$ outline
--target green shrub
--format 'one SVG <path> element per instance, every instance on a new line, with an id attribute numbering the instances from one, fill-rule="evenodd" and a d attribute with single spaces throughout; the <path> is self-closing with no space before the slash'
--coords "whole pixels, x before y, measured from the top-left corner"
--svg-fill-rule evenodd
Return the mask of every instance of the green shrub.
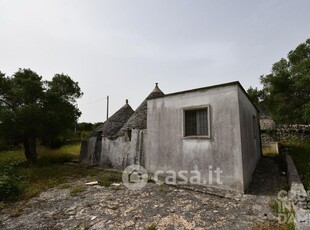
<path id="1" fill-rule="evenodd" d="M 157 230 L 157 225 L 153 223 L 151 225 L 147 226 L 147 230 Z"/>
<path id="2" fill-rule="evenodd" d="M 77 186 L 71 189 L 70 190 L 70 194 L 71 196 L 75 196 L 80 193 L 84 191 L 85 190 L 85 186 L 81 185 L 79 186 Z"/>
<path id="3" fill-rule="evenodd" d="M 0 201 L 9 200 L 16 197 L 20 194 L 20 190 L 16 183 L 16 182 L 13 181 L 12 178 L 6 175 L 0 175 Z"/>
<path id="4" fill-rule="evenodd" d="M 103 186 L 108 187 L 112 184 L 114 183 L 121 182 L 122 180 L 122 174 L 118 172 L 106 172 L 105 174 L 101 176 L 98 180 L 98 183 Z"/>

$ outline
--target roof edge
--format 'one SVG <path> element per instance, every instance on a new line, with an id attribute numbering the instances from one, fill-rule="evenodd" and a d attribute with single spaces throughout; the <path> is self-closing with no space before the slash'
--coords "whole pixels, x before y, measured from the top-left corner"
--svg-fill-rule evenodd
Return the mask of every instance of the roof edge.
<path id="1" fill-rule="evenodd" d="M 246 96 L 257 111 L 259 114 L 259 110 L 257 107 L 253 102 L 248 95 L 246 91 L 243 87 L 239 81 L 232 81 L 234 82 L 229 82 L 215 85 L 207 86 L 208 87 L 195 88 L 193 89 L 176 92 L 157 97 L 158 98 L 151 98 L 146 100 L 153 100 L 159 98 L 172 96 L 180 94 L 194 92 L 202 90 L 206 90 L 220 87 L 224 87 L 228 86 L 237 85 L 243 92 Z"/>

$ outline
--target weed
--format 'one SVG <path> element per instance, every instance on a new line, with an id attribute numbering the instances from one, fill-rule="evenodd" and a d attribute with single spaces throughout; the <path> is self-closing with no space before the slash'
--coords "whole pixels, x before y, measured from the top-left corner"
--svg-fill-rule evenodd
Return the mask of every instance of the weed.
<path id="1" fill-rule="evenodd" d="M 10 217 L 18 217 L 22 214 L 23 210 L 23 208 L 19 206 L 17 207 L 10 213 Z"/>
<path id="2" fill-rule="evenodd" d="M 75 196 L 79 194 L 80 193 L 85 190 L 85 186 L 83 185 L 79 185 L 81 186 L 77 186 L 71 189 L 70 190 L 70 194 L 71 196 Z"/>
<path id="3" fill-rule="evenodd" d="M 273 198 L 273 200 L 272 198 L 269 202 L 269 205 L 271 209 L 274 213 L 278 213 L 279 207 L 279 205 L 277 204 L 279 204 L 277 200 Z"/>
<path id="4" fill-rule="evenodd" d="M 9 200 L 19 195 L 20 191 L 16 183 L 13 179 L 13 178 L 7 175 L 0 175 L 0 200 Z"/>
<path id="5" fill-rule="evenodd" d="M 157 225 L 154 223 L 153 223 L 145 228 L 148 230 L 157 230 Z"/>
<path id="6" fill-rule="evenodd" d="M 166 184 L 160 184 L 159 187 L 159 192 L 162 192 L 166 194 L 170 192 L 169 188 L 168 190 L 167 187 L 164 185 Z"/>
<path id="7" fill-rule="evenodd" d="M 86 224 L 84 222 L 81 226 L 81 229 L 84 230 L 88 230 L 89 228 L 90 227 Z"/>
<path id="8" fill-rule="evenodd" d="M 288 147 L 289 151 L 289 153 L 292 157 L 297 169 L 303 183 L 306 189 L 306 190 L 310 190 L 310 169 L 309 171 L 310 165 L 310 142 L 291 141 L 287 141 L 282 143 L 285 147 Z"/>
<path id="9" fill-rule="evenodd" d="M 78 158 L 80 144 L 65 146 L 57 150 L 52 150 L 42 147 L 38 147 L 39 156 L 37 164 L 31 165 L 27 164 L 23 150 L 9 151 L 4 151 L 0 152 L 0 201 L 9 202 L 29 198 L 35 196 L 45 189 L 57 186 L 66 182 L 71 178 L 74 173 L 80 177 L 88 173 L 84 169 L 74 168 L 70 166 L 61 165 L 63 162 L 74 158 Z"/>
<path id="10" fill-rule="evenodd" d="M 121 182 L 122 180 L 122 174 L 118 172 L 107 172 L 104 174 L 100 177 L 99 176 L 98 183 L 101 185 L 107 187 L 112 186 L 110 185 L 114 183 Z"/>
<path id="11" fill-rule="evenodd" d="M 20 200 L 28 199 L 37 195 L 48 188 L 57 187 L 61 189 L 70 189 L 69 185 L 71 181 L 87 176 L 99 181 L 100 184 L 106 186 L 122 181 L 122 174 L 118 172 L 114 172 L 103 170 L 98 170 L 90 168 L 79 167 L 63 164 L 65 162 L 72 159 L 78 159 L 79 155 L 80 144 L 68 145 L 57 150 L 53 150 L 42 147 L 38 147 L 38 162 L 32 166 L 27 163 L 22 150 L 10 151 L 4 151 L 0 152 L 0 201 L 5 203 Z"/>
<path id="12" fill-rule="evenodd" d="M 285 230 L 294 230 L 295 228 L 294 222 L 293 221 L 291 222 L 292 219 L 291 218 L 295 215 L 294 211 L 290 205 L 291 205 L 291 203 L 287 203 L 286 201 L 278 199 L 271 199 L 269 203 L 269 205 L 272 211 L 277 215 L 281 214 L 282 218 L 284 218 L 288 221 L 291 221 L 288 223 L 282 224 L 278 224 L 278 229 Z M 265 223 L 257 226 L 255 229 L 259 230 L 268 229 L 272 229 L 270 228 L 265 228 L 263 227 L 267 224 Z"/>
<path id="13" fill-rule="evenodd" d="M 58 185 L 57 188 L 60 189 L 66 189 L 70 188 L 70 185 L 66 183 L 65 183 Z"/>
<path id="14" fill-rule="evenodd" d="M 291 230 L 289 229 L 283 224 L 276 223 L 278 222 L 276 221 L 268 221 L 266 222 L 262 222 L 254 223 L 254 227 L 253 225 L 252 230 L 268 230 L 272 229 L 285 230 Z"/>

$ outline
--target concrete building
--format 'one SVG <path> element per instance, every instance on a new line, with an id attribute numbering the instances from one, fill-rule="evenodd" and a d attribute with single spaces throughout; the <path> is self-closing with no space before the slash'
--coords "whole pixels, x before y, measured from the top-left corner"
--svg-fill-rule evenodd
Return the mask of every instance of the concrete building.
<path id="1" fill-rule="evenodd" d="M 165 95 L 164 97 L 148 100 L 147 145 L 147 150 L 145 156 L 145 167 L 149 172 L 153 173 L 157 170 L 172 170 L 176 171 L 185 170 L 189 171 L 194 170 L 198 170 L 203 178 L 212 186 L 224 189 L 240 191 L 245 191 L 249 184 L 257 163 L 261 155 L 261 151 L 258 118 L 258 112 L 256 108 L 249 99 L 246 93 L 238 81 L 230 83 Z M 222 171 L 221 184 L 213 183 L 208 179 L 217 167 Z"/>
<path id="2" fill-rule="evenodd" d="M 123 167 L 133 164 L 139 164 L 145 167 L 149 173 L 156 174 L 160 169 L 162 177 L 167 177 L 171 171 L 178 172 L 183 171 L 182 175 L 177 174 L 178 179 L 186 178 L 190 181 L 193 172 L 199 172 L 200 176 L 199 184 L 216 188 L 241 192 L 245 192 L 251 180 L 252 175 L 261 156 L 261 146 L 260 141 L 258 111 L 249 98 L 239 82 L 230 83 L 180 92 L 164 95 L 157 86 L 131 117 L 124 124 L 113 138 L 102 135 L 101 146 L 98 163 L 103 166 L 118 167 Z M 92 164 L 95 162 L 83 161 L 86 155 L 81 152 L 82 163 Z M 219 181 L 214 177 L 220 175 Z M 88 155 L 96 155 L 89 152 Z"/>

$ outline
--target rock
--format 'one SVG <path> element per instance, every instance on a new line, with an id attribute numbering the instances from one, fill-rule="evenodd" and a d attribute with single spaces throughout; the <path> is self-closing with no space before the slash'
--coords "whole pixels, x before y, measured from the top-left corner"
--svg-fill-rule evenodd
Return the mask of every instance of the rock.
<path id="1" fill-rule="evenodd" d="M 125 224 L 126 229 L 127 228 L 133 226 L 134 224 L 134 223 L 131 219 L 129 222 L 128 220 Z"/>
<path id="2" fill-rule="evenodd" d="M 95 181 L 91 182 L 85 183 L 85 185 L 98 185 L 99 184 L 98 181 Z"/>
<path id="3" fill-rule="evenodd" d="M 115 186 L 120 186 L 120 184 L 118 183 L 113 183 L 110 185 Z"/>

